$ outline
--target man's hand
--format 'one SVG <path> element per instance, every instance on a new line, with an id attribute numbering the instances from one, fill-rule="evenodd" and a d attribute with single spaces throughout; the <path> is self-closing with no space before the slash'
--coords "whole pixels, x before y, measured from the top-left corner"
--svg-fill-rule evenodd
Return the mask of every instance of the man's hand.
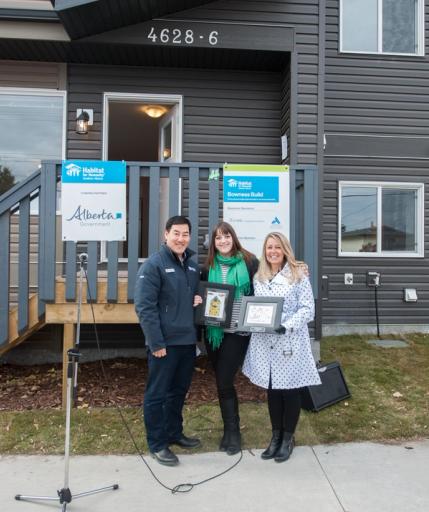
<path id="1" fill-rule="evenodd" d="M 166 348 L 163 348 L 153 352 L 152 353 L 153 356 L 158 358 L 165 357 L 167 354 Z"/>
<path id="2" fill-rule="evenodd" d="M 194 298 L 193 306 L 195 307 L 201 304 L 202 304 L 203 300 L 201 296 L 199 295 L 195 295 Z"/>

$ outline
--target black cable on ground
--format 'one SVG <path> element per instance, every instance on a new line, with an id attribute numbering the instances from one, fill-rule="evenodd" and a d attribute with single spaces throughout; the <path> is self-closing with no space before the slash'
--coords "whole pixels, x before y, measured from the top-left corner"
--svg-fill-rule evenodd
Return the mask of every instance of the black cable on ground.
<path id="1" fill-rule="evenodd" d="M 144 455 L 138 446 L 134 436 L 120 408 L 114 400 L 114 406 L 117 411 L 137 453 L 157 483 L 173 494 L 190 492 L 195 487 L 201 485 L 224 475 L 236 467 L 241 461 L 243 457 L 243 453 L 241 449 L 239 458 L 235 463 L 225 470 L 219 473 L 198 482 L 192 483 L 180 483 L 173 487 L 169 487 L 160 480 L 145 459 Z M 101 348 L 93 306 L 89 282 L 86 269 L 84 268 L 85 277 L 91 310 L 96 341 L 100 365 L 103 377 L 108 388 L 112 390 L 111 382 L 108 378 L 102 358 Z"/>

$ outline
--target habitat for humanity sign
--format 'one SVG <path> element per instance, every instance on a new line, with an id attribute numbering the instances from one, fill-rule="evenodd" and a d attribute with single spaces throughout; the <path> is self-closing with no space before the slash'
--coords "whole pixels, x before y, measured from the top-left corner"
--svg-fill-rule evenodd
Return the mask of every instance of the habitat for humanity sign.
<path id="1" fill-rule="evenodd" d="M 244 247 L 260 257 L 264 238 L 270 231 L 280 231 L 289 238 L 289 166 L 242 164 L 238 165 L 224 164 L 224 201 L 223 208 L 225 221 L 233 225 Z"/>
<path id="2" fill-rule="evenodd" d="M 110 161 L 95 161 L 67 160 L 62 163 L 62 241 L 121 241 L 126 240 L 126 162 Z"/>

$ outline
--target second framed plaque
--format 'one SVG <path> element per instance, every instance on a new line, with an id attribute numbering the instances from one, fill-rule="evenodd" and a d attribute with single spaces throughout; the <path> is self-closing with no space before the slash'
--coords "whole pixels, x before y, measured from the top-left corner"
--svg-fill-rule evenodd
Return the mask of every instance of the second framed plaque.
<path id="1" fill-rule="evenodd" d="M 270 297 L 253 296 L 249 297 L 243 297 L 242 301 L 237 329 L 238 331 L 249 332 L 276 333 L 281 324 L 281 320 L 284 298 L 282 297 Z"/>
<path id="2" fill-rule="evenodd" d="M 195 322 L 200 325 L 210 325 L 220 327 L 229 327 L 231 320 L 232 310 L 235 288 L 235 286 L 231 285 L 218 283 L 200 282 L 199 293 L 203 300 L 202 304 L 196 307 L 195 314 Z"/>

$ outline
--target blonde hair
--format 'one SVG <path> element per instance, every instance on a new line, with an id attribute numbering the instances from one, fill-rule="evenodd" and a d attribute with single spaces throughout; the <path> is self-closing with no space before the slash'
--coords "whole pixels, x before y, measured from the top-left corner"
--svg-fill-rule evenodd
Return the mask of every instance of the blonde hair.
<path id="1" fill-rule="evenodd" d="M 269 238 L 273 239 L 280 244 L 281 249 L 283 253 L 283 258 L 282 269 L 287 262 L 288 264 L 290 272 L 282 272 L 289 280 L 292 283 L 300 281 L 305 274 L 304 268 L 306 268 L 306 264 L 304 262 L 298 261 L 295 258 L 293 250 L 289 241 L 285 236 L 285 235 L 279 232 L 271 232 L 266 237 L 264 241 L 262 253 L 258 270 L 255 276 L 256 279 L 262 282 L 271 279 L 273 275 L 270 264 L 267 260 L 266 255 L 266 248 Z"/>

